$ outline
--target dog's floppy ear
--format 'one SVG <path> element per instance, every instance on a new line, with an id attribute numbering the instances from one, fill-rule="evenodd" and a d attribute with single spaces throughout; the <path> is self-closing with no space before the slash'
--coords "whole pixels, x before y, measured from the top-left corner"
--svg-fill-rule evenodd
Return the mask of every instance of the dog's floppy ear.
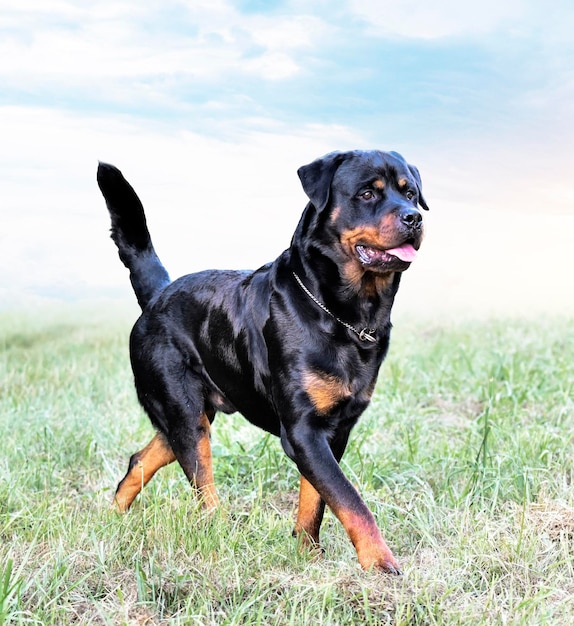
<path id="1" fill-rule="evenodd" d="M 313 205 L 320 211 L 328 204 L 331 184 L 334 175 L 337 169 L 342 162 L 349 154 L 345 152 L 333 152 L 317 159 L 311 163 L 300 167 L 297 172 L 302 184 L 304 190 Z"/>
<path id="2" fill-rule="evenodd" d="M 413 165 L 407 164 L 409 170 L 415 179 L 416 183 L 417 183 L 418 195 L 419 196 L 418 201 L 422 208 L 428 211 L 429 208 L 422 194 L 422 183 L 421 179 L 420 174 L 417 167 Z"/>

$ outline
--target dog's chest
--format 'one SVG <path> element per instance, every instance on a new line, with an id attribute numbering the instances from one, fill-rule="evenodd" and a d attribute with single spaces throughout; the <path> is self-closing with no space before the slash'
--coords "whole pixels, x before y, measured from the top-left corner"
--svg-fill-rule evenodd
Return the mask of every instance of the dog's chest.
<path id="1" fill-rule="evenodd" d="M 356 376 L 350 376 L 341 372 L 308 369 L 303 372 L 302 379 L 302 388 L 315 411 L 321 416 L 341 416 L 345 414 L 349 416 L 360 415 L 368 405 L 372 396 L 376 381 L 376 373 L 366 371 Z"/>

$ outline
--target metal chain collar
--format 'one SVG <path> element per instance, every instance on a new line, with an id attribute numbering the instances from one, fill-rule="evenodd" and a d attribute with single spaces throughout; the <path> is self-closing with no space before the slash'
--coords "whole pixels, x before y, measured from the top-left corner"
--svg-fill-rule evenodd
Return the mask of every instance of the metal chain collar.
<path id="1" fill-rule="evenodd" d="M 336 316 L 306 288 L 299 276 L 294 272 L 292 272 L 294 277 L 301 288 L 320 308 L 342 325 L 356 334 L 361 341 L 367 341 L 373 343 L 377 341 L 376 337 L 374 335 L 377 329 L 371 328 L 364 328 L 360 330 L 357 329 L 348 323 L 340 319 Z"/>

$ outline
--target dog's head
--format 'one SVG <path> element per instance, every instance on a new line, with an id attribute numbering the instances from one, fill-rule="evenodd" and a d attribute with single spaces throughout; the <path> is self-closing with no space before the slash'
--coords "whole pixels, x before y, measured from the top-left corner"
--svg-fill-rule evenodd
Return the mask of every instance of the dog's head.
<path id="1" fill-rule="evenodd" d="M 407 163 L 402 156 L 394 152 L 368 151 L 333 152 L 298 169 L 303 188 L 310 200 L 309 210 L 313 212 L 300 224 L 299 235 L 302 227 L 323 242 L 322 252 L 342 265 L 347 278 L 353 282 L 360 281 L 364 273 L 387 274 L 406 270 L 415 258 L 423 237 L 423 219 L 418 207 L 428 210 L 421 188 L 421 179 L 417 168 Z"/>

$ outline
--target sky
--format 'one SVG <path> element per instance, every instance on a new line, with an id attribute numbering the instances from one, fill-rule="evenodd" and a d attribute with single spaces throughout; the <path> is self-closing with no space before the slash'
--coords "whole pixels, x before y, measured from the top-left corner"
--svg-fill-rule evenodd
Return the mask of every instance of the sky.
<path id="1" fill-rule="evenodd" d="M 419 168 L 430 212 L 426 216 L 426 236 L 419 257 L 405 275 L 396 306 L 410 312 L 523 314 L 574 313 L 574 6 L 571 1 L 495 0 L 465 3 L 448 0 L 391 2 L 387 0 L 163 0 L 137 1 L 3 0 L 0 6 L 0 308 L 19 307 L 50 301 L 133 300 L 126 272 L 109 237 L 109 219 L 94 178 L 98 159 L 119 166 L 144 203 L 154 244 L 171 277 L 206 268 L 257 268 L 285 250 L 307 200 L 296 176 L 296 168 L 332 150 L 361 149 L 396 150 Z"/>

